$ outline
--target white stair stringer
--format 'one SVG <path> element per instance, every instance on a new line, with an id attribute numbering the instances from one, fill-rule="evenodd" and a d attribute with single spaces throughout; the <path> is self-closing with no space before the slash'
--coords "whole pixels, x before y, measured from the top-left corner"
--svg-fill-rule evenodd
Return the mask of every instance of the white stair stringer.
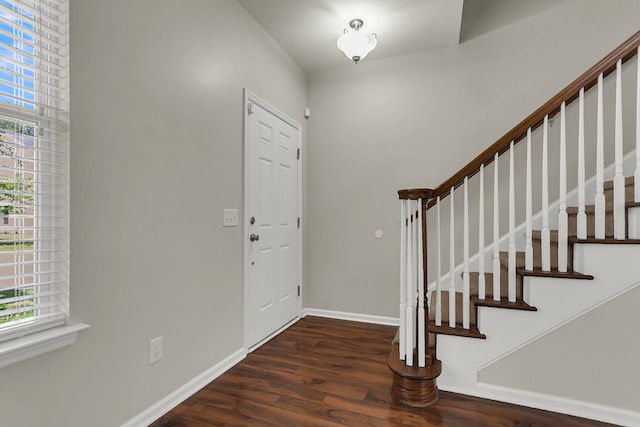
<path id="1" fill-rule="evenodd" d="M 478 382 L 478 372 L 506 356 L 635 287 L 640 285 L 640 245 L 618 244 L 575 244 L 574 249 L 574 267 L 577 272 L 594 275 L 594 280 L 583 280 L 534 277 L 524 277 L 525 300 L 539 310 L 534 312 L 485 307 L 478 307 L 478 324 L 480 331 L 488 337 L 484 340 L 438 334 L 437 355 L 443 366 L 442 373 L 438 379 L 438 387 L 444 390 L 571 414 L 625 425 L 640 424 L 640 414 L 609 407 L 565 399 L 561 397 L 540 395 L 534 400 L 519 399 L 526 390 L 490 387 Z M 574 402 L 558 408 L 558 401 Z"/>

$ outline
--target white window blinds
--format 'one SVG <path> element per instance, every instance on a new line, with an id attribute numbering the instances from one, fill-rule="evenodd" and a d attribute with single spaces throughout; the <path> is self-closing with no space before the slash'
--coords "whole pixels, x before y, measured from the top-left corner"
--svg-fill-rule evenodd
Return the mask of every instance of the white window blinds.
<path id="1" fill-rule="evenodd" d="M 0 0 L 0 217 L 0 342 L 65 323 L 68 315 L 69 241 L 69 216 L 68 55 L 68 0 Z"/>

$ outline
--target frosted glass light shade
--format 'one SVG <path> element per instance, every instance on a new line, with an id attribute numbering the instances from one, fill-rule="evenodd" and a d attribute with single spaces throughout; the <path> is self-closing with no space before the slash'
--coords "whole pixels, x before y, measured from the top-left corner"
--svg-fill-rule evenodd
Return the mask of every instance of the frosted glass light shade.
<path id="1" fill-rule="evenodd" d="M 350 59 L 357 63 L 368 55 L 377 45 L 377 38 L 373 35 L 364 33 L 356 30 L 357 31 L 349 31 L 338 38 L 337 43 L 338 48 Z"/>

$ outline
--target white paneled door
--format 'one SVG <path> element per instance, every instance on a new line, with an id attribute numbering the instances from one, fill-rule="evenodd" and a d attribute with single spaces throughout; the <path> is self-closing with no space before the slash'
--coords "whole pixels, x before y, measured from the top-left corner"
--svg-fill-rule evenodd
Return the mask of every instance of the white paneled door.
<path id="1" fill-rule="evenodd" d="M 247 97 L 246 126 L 246 169 L 247 189 L 245 223 L 247 275 L 246 287 L 247 333 L 247 343 L 249 347 L 254 346 L 298 316 L 299 254 L 299 234 L 298 209 L 299 203 L 298 168 L 299 126 L 294 126 L 268 110 L 269 106 L 257 104 Z"/>

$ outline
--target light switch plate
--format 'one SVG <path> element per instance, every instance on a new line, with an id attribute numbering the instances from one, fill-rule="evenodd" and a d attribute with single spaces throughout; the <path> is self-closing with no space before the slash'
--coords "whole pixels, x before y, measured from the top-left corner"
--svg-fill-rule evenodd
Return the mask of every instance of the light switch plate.
<path id="1" fill-rule="evenodd" d="M 238 209 L 223 209 L 223 226 L 225 227 L 229 227 L 238 226 Z"/>

